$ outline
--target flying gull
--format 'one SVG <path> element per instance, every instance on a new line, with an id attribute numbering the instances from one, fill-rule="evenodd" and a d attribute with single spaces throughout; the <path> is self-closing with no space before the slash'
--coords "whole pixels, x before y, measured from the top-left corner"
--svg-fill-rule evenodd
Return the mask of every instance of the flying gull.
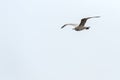
<path id="1" fill-rule="evenodd" d="M 79 25 L 75 24 L 64 24 L 61 28 L 61 29 L 65 27 L 66 26 L 70 25 L 75 27 L 76 28 L 72 28 L 76 31 L 80 31 L 86 29 L 87 30 L 91 27 L 86 27 L 85 24 L 88 19 L 95 18 L 99 18 L 101 16 L 94 16 L 92 17 L 82 18 L 80 24 Z"/>

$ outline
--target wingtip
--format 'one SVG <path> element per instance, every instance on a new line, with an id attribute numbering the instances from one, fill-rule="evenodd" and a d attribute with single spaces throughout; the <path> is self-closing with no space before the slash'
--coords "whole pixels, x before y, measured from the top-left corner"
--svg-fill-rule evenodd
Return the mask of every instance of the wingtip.
<path id="1" fill-rule="evenodd" d="M 63 29 L 63 27 L 59 28 L 62 29 Z"/>
<path id="2" fill-rule="evenodd" d="M 100 16 L 93 16 L 96 18 L 100 18 Z"/>
<path id="3" fill-rule="evenodd" d="M 64 27 L 63 26 L 59 29 L 63 29 Z"/>
<path id="4" fill-rule="evenodd" d="M 62 29 L 66 26 L 64 25 L 60 28 Z"/>

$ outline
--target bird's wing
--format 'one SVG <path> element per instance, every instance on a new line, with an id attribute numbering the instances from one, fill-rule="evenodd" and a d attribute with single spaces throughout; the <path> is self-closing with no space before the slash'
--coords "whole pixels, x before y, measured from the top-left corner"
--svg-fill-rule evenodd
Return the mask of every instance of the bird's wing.
<path id="1" fill-rule="evenodd" d="M 82 18 L 80 23 L 79 26 L 84 26 L 87 20 L 93 18 L 99 18 L 101 16 L 94 16 L 92 17 Z"/>
<path id="2" fill-rule="evenodd" d="M 64 24 L 61 28 L 61 29 L 68 25 L 75 26 L 77 26 L 77 24 Z"/>

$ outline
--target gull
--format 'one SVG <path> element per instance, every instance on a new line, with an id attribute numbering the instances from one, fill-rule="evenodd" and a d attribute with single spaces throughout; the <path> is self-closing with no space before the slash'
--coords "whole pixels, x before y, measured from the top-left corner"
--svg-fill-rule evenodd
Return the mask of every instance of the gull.
<path id="1" fill-rule="evenodd" d="M 69 25 L 74 26 L 73 30 L 78 31 L 85 30 L 86 29 L 87 30 L 91 27 L 86 27 L 85 24 L 88 19 L 95 18 L 99 18 L 101 16 L 92 16 L 94 17 L 90 17 L 82 18 L 80 24 L 79 25 L 75 24 L 70 24 L 72 23 L 68 24 L 64 24 L 61 28 L 61 29 L 64 28 L 64 27 Z"/>

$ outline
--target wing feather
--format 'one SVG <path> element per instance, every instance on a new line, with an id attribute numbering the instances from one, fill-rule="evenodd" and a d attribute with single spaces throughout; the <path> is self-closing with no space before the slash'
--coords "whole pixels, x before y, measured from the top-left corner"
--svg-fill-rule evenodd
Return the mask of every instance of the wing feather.
<path id="1" fill-rule="evenodd" d="M 64 24 L 61 28 L 61 29 L 65 27 L 66 26 L 71 25 L 72 26 L 76 26 L 78 24 Z"/>
<path id="2" fill-rule="evenodd" d="M 84 26 L 87 20 L 93 18 L 99 18 L 101 16 L 94 16 L 92 17 L 82 18 L 80 23 L 79 26 Z"/>

